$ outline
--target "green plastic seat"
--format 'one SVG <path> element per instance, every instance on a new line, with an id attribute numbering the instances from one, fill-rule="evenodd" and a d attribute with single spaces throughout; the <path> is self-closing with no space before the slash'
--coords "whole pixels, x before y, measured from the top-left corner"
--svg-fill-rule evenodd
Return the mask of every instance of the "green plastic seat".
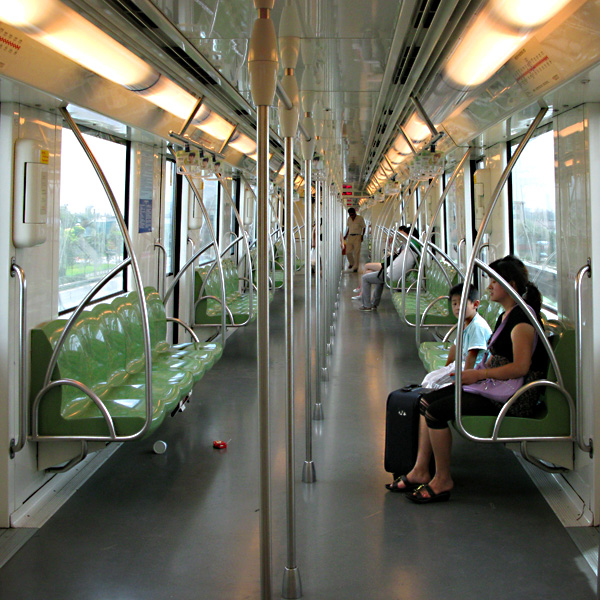
<path id="1" fill-rule="evenodd" d="M 195 313 L 195 323 L 205 325 L 220 325 L 222 321 L 221 284 L 218 265 L 212 268 L 213 262 L 197 268 L 195 272 L 195 288 L 194 295 L 196 304 Z M 252 294 L 252 304 L 250 304 L 250 293 L 246 291 L 240 291 L 240 278 L 234 261 L 228 259 L 222 261 L 225 284 L 226 305 L 233 317 L 233 323 L 230 315 L 226 310 L 226 321 L 228 325 L 239 325 L 248 321 L 252 305 L 252 315 L 249 322 L 255 321 L 258 305 L 258 297 L 256 291 Z M 202 299 L 199 298 L 202 289 Z M 274 271 L 282 274 L 282 271 Z M 283 274 L 280 279 L 283 281 Z M 269 297 L 272 299 L 272 292 Z"/>
<path id="2" fill-rule="evenodd" d="M 504 419 L 499 432 L 499 437 L 520 437 L 533 436 L 537 437 L 560 436 L 568 436 L 570 432 L 570 414 L 567 401 L 561 393 L 551 388 L 543 388 L 543 394 L 539 405 L 535 413 L 530 418 L 509 416 Z M 560 338 L 556 341 L 554 350 L 563 379 L 565 387 L 573 399 L 575 398 L 576 382 L 576 372 L 575 331 L 567 330 L 561 334 L 553 337 Z M 468 433 L 480 437 L 491 437 L 496 418 L 489 416 L 463 416 L 462 422 L 465 429 Z M 553 368 L 550 364 L 547 378 L 551 381 L 557 381 Z"/>
<path id="3" fill-rule="evenodd" d="M 133 435 L 141 429 L 146 417 L 145 394 L 145 364 L 141 312 L 136 291 L 115 298 L 111 303 L 98 304 L 79 315 L 72 327 L 59 354 L 52 380 L 69 379 L 81 382 L 97 395 L 106 407 L 114 422 L 117 436 Z M 145 288 L 145 296 L 148 307 L 152 363 L 152 418 L 148 434 L 154 431 L 172 410 L 191 393 L 193 386 L 222 354 L 221 344 L 185 344 L 173 346 L 166 342 L 166 316 L 162 302 L 154 288 Z M 39 434 L 47 436 L 107 436 L 109 432 L 105 420 L 100 411 L 87 394 L 72 386 L 64 385 L 50 390 L 42 399 L 39 409 Z M 42 388 L 46 370 L 53 350 L 66 324 L 67 319 L 57 319 L 32 329 L 31 336 L 32 368 L 31 373 L 31 402 Z"/>
<path id="4" fill-rule="evenodd" d="M 448 263 L 440 260 L 441 267 L 435 261 L 426 267 L 425 276 L 426 289 L 422 290 L 420 297 L 420 313 L 418 319 L 416 315 L 416 291 L 414 287 L 406 292 L 404 310 L 402 304 L 402 291 L 392 293 L 392 301 L 397 311 L 400 315 L 404 314 L 407 320 L 412 323 L 421 322 L 421 316 L 432 301 L 442 298 L 429 309 L 423 321 L 424 325 L 433 326 L 437 325 L 450 326 L 457 322 L 450 310 L 447 298 L 449 289 L 448 280 L 454 285 L 458 280 L 458 275 L 455 269 Z"/>

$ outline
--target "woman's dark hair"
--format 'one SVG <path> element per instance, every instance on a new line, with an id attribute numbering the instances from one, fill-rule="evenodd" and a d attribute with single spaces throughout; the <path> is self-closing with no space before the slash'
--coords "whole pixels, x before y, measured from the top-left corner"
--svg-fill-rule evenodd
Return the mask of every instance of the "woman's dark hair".
<path id="1" fill-rule="evenodd" d="M 492 262 L 489 266 L 508 282 L 511 283 L 518 293 L 522 296 L 525 301 L 534 311 L 539 317 L 542 301 L 542 296 L 537 286 L 529 281 L 529 276 L 527 268 L 521 260 L 511 254 Z"/>

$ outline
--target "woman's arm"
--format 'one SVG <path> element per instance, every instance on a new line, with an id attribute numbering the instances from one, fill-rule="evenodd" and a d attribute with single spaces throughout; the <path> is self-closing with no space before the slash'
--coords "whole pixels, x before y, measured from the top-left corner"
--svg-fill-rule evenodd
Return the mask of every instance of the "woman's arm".
<path id="1" fill-rule="evenodd" d="M 467 384 L 474 383 L 480 380 L 490 378 L 502 380 L 511 379 L 525 376 L 529 370 L 531 363 L 531 359 L 535 334 L 533 326 L 527 323 L 520 323 L 515 326 L 511 332 L 511 336 L 513 353 L 513 362 L 500 367 L 481 369 L 471 369 L 463 371 L 462 376 L 462 380 L 463 384 Z"/>

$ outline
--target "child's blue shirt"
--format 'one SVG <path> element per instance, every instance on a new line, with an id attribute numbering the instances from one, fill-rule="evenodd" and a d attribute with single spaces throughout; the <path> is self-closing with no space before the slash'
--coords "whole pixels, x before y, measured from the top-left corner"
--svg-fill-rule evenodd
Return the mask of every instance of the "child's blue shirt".
<path id="1" fill-rule="evenodd" d="M 480 315 L 477 312 L 469 324 L 463 331 L 463 364 L 467 357 L 469 350 L 479 350 L 475 364 L 479 363 L 483 359 L 488 341 L 492 333 L 491 329 L 485 319 Z"/>

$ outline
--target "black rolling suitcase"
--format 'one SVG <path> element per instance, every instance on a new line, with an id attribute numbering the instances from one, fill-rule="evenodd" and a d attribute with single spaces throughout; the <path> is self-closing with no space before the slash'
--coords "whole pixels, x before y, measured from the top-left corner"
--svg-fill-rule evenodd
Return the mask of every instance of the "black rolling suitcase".
<path id="1" fill-rule="evenodd" d="M 418 441 L 419 419 L 419 398 L 424 388 L 416 386 L 408 386 L 397 390 L 388 395 L 386 409 L 386 424 L 385 447 L 384 467 L 387 472 L 393 473 L 394 478 L 407 473 L 413 468 L 416 460 Z"/>

